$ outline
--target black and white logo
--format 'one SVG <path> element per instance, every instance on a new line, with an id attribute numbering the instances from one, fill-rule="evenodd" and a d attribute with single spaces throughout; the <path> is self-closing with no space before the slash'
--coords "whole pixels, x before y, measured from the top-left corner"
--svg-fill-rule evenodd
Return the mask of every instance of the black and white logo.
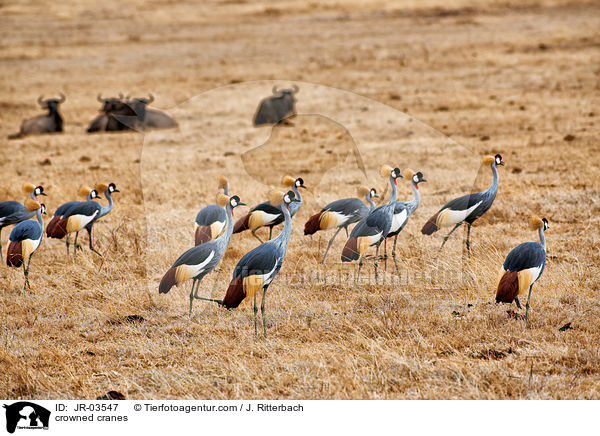
<path id="1" fill-rule="evenodd" d="M 16 429 L 48 429 L 51 412 L 43 407 L 31 402 L 22 401 L 7 405 L 2 406 L 6 409 L 6 428 L 9 433 L 14 433 Z"/>

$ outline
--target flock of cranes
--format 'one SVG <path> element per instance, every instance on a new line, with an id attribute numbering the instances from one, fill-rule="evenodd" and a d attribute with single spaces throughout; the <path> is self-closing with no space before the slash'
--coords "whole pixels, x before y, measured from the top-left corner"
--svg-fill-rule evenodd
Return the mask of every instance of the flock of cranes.
<path id="1" fill-rule="evenodd" d="M 244 204 L 237 195 L 230 196 L 227 177 L 219 176 L 218 188 L 223 191 L 217 198 L 217 202 L 200 210 L 196 217 L 195 246 L 184 252 L 165 273 L 159 285 L 159 293 L 167 293 L 173 287 L 191 280 L 192 284 L 189 300 L 189 316 L 192 316 L 193 303 L 195 299 L 212 301 L 228 309 L 236 308 L 244 299 L 253 299 L 255 334 L 258 335 L 257 299 L 262 291 L 261 311 L 263 322 L 263 333 L 266 338 L 265 302 L 267 290 L 281 269 L 292 231 L 292 219 L 303 203 L 300 189 L 307 189 L 302 178 L 284 177 L 281 184 L 289 189 L 286 193 L 274 190 L 269 193 L 269 200 L 254 207 L 234 224 L 233 209 Z M 404 177 L 399 169 L 384 165 L 381 169 L 381 175 L 389 180 L 392 191 L 389 201 L 377 207 L 372 199 L 379 197 L 375 188 L 359 187 L 359 194 L 369 205 L 356 198 L 344 198 L 331 203 L 309 218 L 304 227 L 304 234 L 309 235 L 329 229 L 337 229 L 328 244 L 322 259 L 323 264 L 337 234 L 344 228 L 348 237 L 341 254 L 342 262 L 359 261 L 357 279 L 370 247 L 375 247 L 374 268 L 377 282 L 380 245 L 384 242 L 384 258 L 387 258 L 387 240 L 394 238 L 392 254 L 397 273 L 396 244 L 398 236 L 421 203 L 419 185 L 427 181 L 421 172 L 409 170 L 404 172 L 410 182 L 414 197 L 409 201 L 397 201 L 397 182 Z M 38 196 L 46 196 L 43 186 L 24 184 L 23 189 L 28 196 L 24 203 L 9 201 L 0 203 L 0 236 L 3 227 L 16 224 L 10 234 L 6 262 L 9 267 L 24 267 L 24 290 L 29 288 L 29 268 L 32 255 L 40 246 L 44 232 L 45 205 L 38 202 Z M 86 201 L 70 201 L 59 206 L 45 228 L 47 238 L 66 239 L 67 255 L 72 245 L 74 258 L 80 246 L 77 241 L 79 232 L 84 229 L 88 232 L 89 250 L 101 256 L 93 245 L 92 231 L 94 223 L 113 209 L 113 195 L 119 191 L 114 183 L 99 183 L 93 189 L 83 185 L 78 192 Z M 527 242 L 513 249 L 506 258 L 497 287 L 496 302 L 514 303 L 521 309 L 519 297 L 528 291 L 525 318 L 526 327 L 532 286 L 542 273 L 545 265 L 546 247 L 544 232 L 548 227 L 547 219 L 532 217 L 530 221 L 531 228 L 538 231 L 540 242 Z M 482 164 L 491 168 L 493 178 L 490 187 L 484 191 L 465 195 L 452 200 L 446 204 L 423 225 L 421 232 L 427 236 L 443 228 L 452 228 L 443 239 L 441 251 L 449 236 L 465 222 L 467 227 L 466 249 L 470 253 L 470 226 L 491 207 L 498 190 L 498 166 L 504 165 L 502 157 L 498 154 L 484 157 Z M 244 255 L 234 268 L 231 281 L 222 300 L 199 296 L 200 281 L 219 264 L 230 242 L 233 233 L 239 233 L 248 229 L 261 244 Z M 255 232 L 262 227 L 269 227 L 269 240 L 263 242 Z M 283 229 L 275 238 L 271 238 L 274 227 L 283 222 Z M 103 194 L 109 203 L 105 206 L 97 201 Z M 356 224 L 348 236 L 348 226 Z M 0 237 L 0 256 L 2 252 Z"/>

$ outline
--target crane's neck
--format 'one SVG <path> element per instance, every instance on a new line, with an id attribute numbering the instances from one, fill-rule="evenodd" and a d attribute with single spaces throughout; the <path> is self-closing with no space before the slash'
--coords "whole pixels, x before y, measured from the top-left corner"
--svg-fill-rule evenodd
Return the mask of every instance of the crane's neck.
<path id="1" fill-rule="evenodd" d="M 411 187 L 413 191 L 414 195 L 414 198 L 409 203 L 411 210 L 415 210 L 420 205 L 420 201 L 421 199 L 420 194 L 417 183 L 413 181 L 411 181 Z"/>
<path id="2" fill-rule="evenodd" d="M 372 197 L 370 191 L 366 196 L 366 200 L 367 202 L 370 206 L 370 210 L 373 210 L 375 208 L 375 204 Z"/>
<path id="3" fill-rule="evenodd" d="M 228 183 L 224 186 L 223 191 L 224 195 L 230 196 L 229 195 L 229 187 Z"/>
<path id="4" fill-rule="evenodd" d="M 397 198 L 397 188 L 396 179 L 394 179 L 391 175 L 390 178 L 390 183 L 392 187 L 392 192 L 391 197 L 388 203 L 390 205 L 396 202 Z"/>
<path id="5" fill-rule="evenodd" d="M 43 223 L 41 208 L 38 208 L 36 211 L 36 217 L 39 224 L 42 230 L 42 236 L 43 238 L 44 221 Z"/>
<path id="6" fill-rule="evenodd" d="M 544 231 L 544 227 L 543 226 L 538 230 L 540 241 L 540 242 L 545 252 L 546 250 L 546 243 Z"/>
<path id="7" fill-rule="evenodd" d="M 292 227 L 292 220 L 290 211 L 285 203 L 282 202 L 281 206 L 284 216 L 284 226 L 282 231 L 277 237 L 272 240 L 274 244 L 278 245 L 281 250 L 285 253 L 291 235 Z"/>
<path id="8" fill-rule="evenodd" d="M 299 200 L 298 204 L 299 206 L 302 202 L 302 197 L 300 192 L 298 188 L 295 183 L 294 184 L 292 187 L 293 192 L 294 192 L 297 199 Z"/>
<path id="9" fill-rule="evenodd" d="M 108 205 L 106 206 L 101 206 L 101 209 L 99 215 L 98 213 L 98 218 L 99 218 L 107 214 L 112 210 L 113 206 L 113 200 L 109 190 L 106 190 L 105 193 L 104 193 L 108 201 Z"/>
<path id="10" fill-rule="evenodd" d="M 498 174 L 496 166 L 495 162 L 491 164 L 491 167 L 493 175 L 493 179 L 488 191 L 494 194 L 495 195 L 498 189 Z"/>
<path id="11" fill-rule="evenodd" d="M 30 198 L 37 201 L 37 198 L 35 192 L 35 188 L 34 190 L 30 192 Z"/>
<path id="12" fill-rule="evenodd" d="M 227 226 L 225 230 L 216 240 L 217 244 L 225 244 L 225 248 L 229 243 L 233 232 L 234 223 L 233 216 L 233 210 L 230 202 L 225 206 L 227 218 Z"/>

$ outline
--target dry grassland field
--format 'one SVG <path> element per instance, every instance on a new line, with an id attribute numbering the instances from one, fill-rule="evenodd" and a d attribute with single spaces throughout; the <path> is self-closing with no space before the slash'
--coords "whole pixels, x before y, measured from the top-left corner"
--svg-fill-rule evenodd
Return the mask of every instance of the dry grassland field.
<path id="1" fill-rule="evenodd" d="M 31 291 L 23 292 L 23 270 L 0 265 L 0 398 L 93 399 L 113 389 L 132 399 L 600 399 L 600 127 L 600 4 L 592 1 L 535 0 L 363 1 L 178 1 L 4 0 L 0 2 L 0 114 L 0 201 L 26 200 L 20 186 L 26 182 L 44 185 L 49 219 L 60 204 L 77 198 L 79 184 L 116 183 L 115 208 L 94 226 L 95 243 L 103 258 L 89 251 L 85 231 L 77 257 L 67 256 L 64 241 L 45 238 L 30 262 Z M 307 188 L 302 207 L 293 220 L 293 230 L 283 268 L 266 293 L 267 337 L 255 339 L 251 301 L 232 311 L 206 301 L 195 301 L 192 319 L 188 318 L 190 281 L 165 295 L 157 293 L 159 280 L 180 254 L 194 245 L 194 217 L 200 208 L 215 201 L 219 174 L 229 177 L 231 191 L 249 205 L 235 210 L 237 219 L 264 199 L 285 174 L 303 178 Z M 398 238 L 399 275 L 390 259 L 375 283 L 372 260 L 366 262 L 359 282 L 353 279 L 358 265 L 339 262 L 346 234 L 339 234 L 323 266 L 319 262 L 332 231 L 303 236 L 304 222 L 328 202 L 353 195 L 362 183 L 390 196 L 388 182 L 378 174 L 382 163 L 423 172 L 422 203 Z M 533 288 L 528 326 L 510 314 L 523 310 L 494 302 L 498 274 L 506 253 L 521 242 L 538 240 L 526 221 L 533 212 L 549 220 L 546 270 Z M 425 237 L 420 228 L 443 204 L 461 194 L 490 186 L 490 168 L 479 168 L 483 155 L 501 153 L 506 165 L 499 168 L 499 192 L 491 209 L 473 225 L 471 258 L 463 250 L 466 231 L 461 227 L 438 254 L 444 231 Z M 85 133 L 88 123 L 98 114 L 97 95 L 155 95 L 153 106 L 174 115 L 179 128 L 147 132 Z M 251 121 L 259 101 L 275 86 L 286 87 L 299 85 L 294 126 L 253 127 Z M 8 140 L 24 120 L 40 113 L 37 96 L 56 96 L 61 91 L 68 97 L 60 108 L 65 121 L 64 133 Z M 237 260 L 258 244 L 249 232 L 234 234 L 220 266 L 203 280 L 200 293 L 205 297 L 222 298 Z M 401 201 L 413 198 L 408 180 L 401 180 L 398 188 Z M 12 226 L 1 232 L 4 256 Z"/>

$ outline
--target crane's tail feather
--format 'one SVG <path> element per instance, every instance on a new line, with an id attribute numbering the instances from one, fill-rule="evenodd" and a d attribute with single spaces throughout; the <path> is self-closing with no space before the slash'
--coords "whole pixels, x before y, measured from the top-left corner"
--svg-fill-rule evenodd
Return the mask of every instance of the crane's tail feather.
<path id="1" fill-rule="evenodd" d="M 209 226 L 199 226 L 196 228 L 195 237 L 195 246 L 206 243 L 212 239 L 211 231 L 211 227 Z"/>
<path id="2" fill-rule="evenodd" d="M 315 233 L 320 230 L 321 230 L 320 225 L 320 221 L 322 214 L 322 212 L 318 212 L 320 213 L 315 214 L 309 218 L 309 220 L 305 223 L 304 230 L 304 235 L 311 235 Z"/>
<path id="3" fill-rule="evenodd" d="M 358 238 L 351 236 L 347 241 L 344 247 L 342 252 L 341 259 L 344 262 L 350 262 L 359 258 L 358 243 Z"/>
<path id="4" fill-rule="evenodd" d="M 60 215 L 56 215 L 52 217 L 52 218 L 48 223 L 46 226 L 46 234 L 49 238 L 51 236 L 53 228 L 54 228 L 59 221 L 60 221 L 61 217 Z"/>
<path id="5" fill-rule="evenodd" d="M 159 287 L 159 293 L 167 293 L 176 283 L 176 277 L 177 267 L 171 267 L 165 274 L 161 280 Z"/>
<path id="6" fill-rule="evenodd" d="M 238 233 L 243 231 L 249 229 L 249 221 L 251 214 L 249 213 L 237 220 L 234 226 L 233 233 Z"/>
<path id="7" fill-rule="evenodd" d="M 23 264 L 22 250 L 22 246 L 21 241 L 15 242 L 11 241 L 8 247 L 7 252 L 7 256 L 6 263 L 7 261 L 7 266 L 11 267 L 19 267 Z"/>
<path id="8" fill-rule="evenodd" d="M 496 302 L 508 303 L 512 303 L 519 293 L 519 283 L 518 272 L 514 271 L 506 271 L 502 276 L 498 284 L 496 296 Z"/>
<path id="9" fill-rule="evenodd" d="M 422 234 L 428 235 L 432 234 L 438 230 L 437 221 L 437 217 L 438 219 L 439 212 L 438 212 L 429 219 L 425 224 L 421 230 Z"/>
<path id="10" fill-rule="evenodd" d="M 61 239 L 67 234 L 67 226 L 69 217 L 66 218 L 62 218 L 56 222 L 54 226 L 51 228 L 51 232 L 48 236 L 52 238 Z"/>
<path id="11" fill-rule="evenodd" d="M 222 302 L 223 306 L 229 309 L 238 307 L 241 302 L 243 301 L 246 296 L 243 285 L 243 280 L 241 275 L 237 275 L 230 283 L 225 296 Z"/>

